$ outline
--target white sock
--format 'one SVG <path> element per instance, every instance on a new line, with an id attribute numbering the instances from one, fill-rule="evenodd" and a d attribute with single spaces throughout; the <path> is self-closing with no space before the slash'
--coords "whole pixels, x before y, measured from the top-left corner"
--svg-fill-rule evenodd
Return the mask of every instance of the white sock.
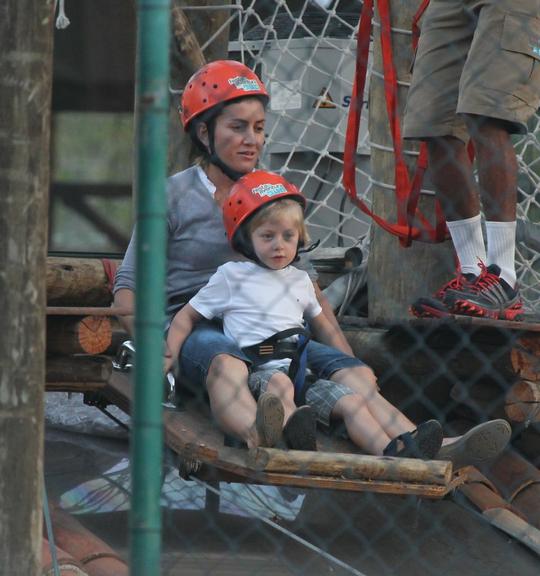
<path id="1" fill-rule="evenodd" d="M 479 261 L 486 262 L 486 251 L 482 233 L 481 218 L 480 214 L 473 217 L 461 220 L 447 222 L 448 227 L 460 265 L 462 273 L 471 273 L 477 276 L 480 272 Z"/>
<path id="2" fill-rule="evenodd" d="M 516 282 L 515 259 L 515 253 L 516 221 L 508 222 L 502 222 L 486 221 L 487 250 L 487 265 L 494 264 L 498 265 L 501 270 L 500 277 L 510 284 L 511 287 L 515 287 Z"/>

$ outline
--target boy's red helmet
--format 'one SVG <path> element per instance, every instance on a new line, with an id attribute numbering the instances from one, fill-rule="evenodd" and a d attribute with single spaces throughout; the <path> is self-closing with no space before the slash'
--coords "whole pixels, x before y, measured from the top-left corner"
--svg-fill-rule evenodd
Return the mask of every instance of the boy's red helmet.
<path id="1" fill-rule="evenodd" d="M 229 241 L 234 249 L 238 249 L 236 242 L 239 230 L 242 224 L 264 206 L 280 199 L 289 198 L 298 201 L 305 210 L 306 202 L 305 197 L 301 194 L 297 187 L 286 180 L 278 174 L 259 170 L 246 174 L 233 185 L 229 196 L 223 206 L 224 223 Z"/>
<path id="2" fill-rule="evenodd" d="M 249 96 L 262 96 L 269 99 L 268 92 L 260 79 L 252 70 L 242 63 L 231 60 L 218 60 L 205 65 L 193 75 L 187 83 L 181 99 L 181 107 L 180 116 L 183 127 L 186 131 L 192 119 L 219 104 L 239 98 Z"/>

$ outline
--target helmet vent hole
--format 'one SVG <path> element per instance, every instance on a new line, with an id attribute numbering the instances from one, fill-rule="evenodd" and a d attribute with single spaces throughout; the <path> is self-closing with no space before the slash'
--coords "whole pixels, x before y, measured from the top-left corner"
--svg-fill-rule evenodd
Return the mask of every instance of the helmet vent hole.
<path id="1" fill-rule="evenodd" d="M 202 83 L 202 86 L 206 86 L 206 82 L 204 80 Z"/>
<path id="2" fill-rule="evenodd" d="M 207 101 L 207 100 L 205 97 L 203 100 L 203 103 L 206 103 Z"/>
<path id="3" fill-rule="evenodd" d="M 240 198 L 238 201 L 237 199 L 237 204 L 240 204 L 238 205 L 242 204 L 242 200 Z"/>
<path id="4" fill-rule="evenodd" d="M 218 87 L 217 83 L 216 85 L 215 83 L 213 86 L 214 89 L 217 89 Z"/>

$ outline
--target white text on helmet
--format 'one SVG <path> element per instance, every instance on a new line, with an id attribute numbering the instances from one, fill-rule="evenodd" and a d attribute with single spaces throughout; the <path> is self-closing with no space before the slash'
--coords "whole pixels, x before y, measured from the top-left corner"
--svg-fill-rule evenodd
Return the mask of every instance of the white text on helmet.
<path id="1" fill-rule="evenodd" d="M 274 196 L 278 194 L 282 194 L 287 192 L 287 190 L 283 184 L 271 184 L 262 184 L 252 189 L 252 193 L 261 196 L 265 196 L 270 197 Z"/>
<path id="2" fill-rule="evenodd" d="M 245 91 L 257 91 L 260 89 L 258 84 L 256 80 L 247 78 L 242 76 L 237 76 L 228 80 L 229 84 L 234 85 L 237 89 Z"/>

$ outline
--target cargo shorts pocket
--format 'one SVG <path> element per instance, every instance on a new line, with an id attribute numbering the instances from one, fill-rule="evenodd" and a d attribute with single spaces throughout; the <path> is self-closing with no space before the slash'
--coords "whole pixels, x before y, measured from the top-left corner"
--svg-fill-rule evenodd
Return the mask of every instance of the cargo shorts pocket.
<path id="1" fill-rule="evenodd" d="M 530 106 L 536 108 L 540 103 L 540 19 L 526 15 L 507 13 L 505 17 L 501 39 L 501 48 L 503 52 L 511 53 L 505 57 L 503 53 L 502 63 L 507 63 L 507 70 L 501 70 L 502 83 L 507 82 L 508 91 L 525 102 Z"/>

